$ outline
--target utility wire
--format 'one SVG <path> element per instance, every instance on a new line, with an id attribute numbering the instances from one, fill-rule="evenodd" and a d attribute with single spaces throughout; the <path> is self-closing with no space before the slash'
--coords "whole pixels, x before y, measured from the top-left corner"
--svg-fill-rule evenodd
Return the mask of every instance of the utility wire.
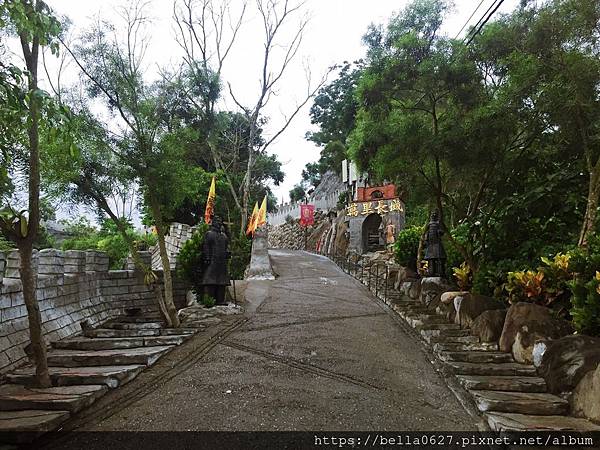
<path id="1" fill-rule="evenodd" d="M 455 39 L 457 39 L 468 24 L 477 12 L 482 5 L 485 0 L 480 0 L 479 4 L 477 6 L 473 12 L 471 14 L 467 20 L 463 25 L 454 38 Z"/>
<path id="2" fill-rule="evenodd" d="M 471 34 L 470 38 L 469 39 L 466 43 L 466 45 L 469 45 L 476 36 L 480 33 L 482 29 L 490 19 L 495 12 L 497 11 L 504 1 L 505 0 L 499 0 L 496 5 L 495 7 L 489 14 L 483 22 L 479 26 L 475 32 Z M 490 7 L 490 9 L 493 5 L 493 3 Z"/>

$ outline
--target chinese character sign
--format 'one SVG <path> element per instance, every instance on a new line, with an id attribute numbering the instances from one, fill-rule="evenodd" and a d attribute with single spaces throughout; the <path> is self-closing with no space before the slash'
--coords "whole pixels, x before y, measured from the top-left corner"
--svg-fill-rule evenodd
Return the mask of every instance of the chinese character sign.
<path id="1" fill-rule="evenodd" d="M 305 204 L 301 205 L 301 212 L 300 225 L 302 226 L 306 226 L 313 225 L 314 223 L 314 214 L 315 206 L 313 205 L 308 204 Z"/>
<path id="2" fill-rule="evenodd" d="M 398 199 L 392 199 L 391 201 L 385 200 L 381 200 L 370 202 L 362 202 L 352 203 L 346 207 L 346 214 L 351 217 L 365 216 L 376 213 L 382 216 L 387 214 L 396 212 L 400 213 L 404 212 L 403 203 Z"/>

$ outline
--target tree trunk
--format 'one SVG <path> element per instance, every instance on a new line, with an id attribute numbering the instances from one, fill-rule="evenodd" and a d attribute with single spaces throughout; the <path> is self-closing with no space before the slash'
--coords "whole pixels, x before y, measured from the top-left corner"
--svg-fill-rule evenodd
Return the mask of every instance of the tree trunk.
<path id="1" fill-rule="evenodd" d="M 49 375 L 46 354 L 46 346 L 42 328 L 42 321 L 36 294 L 36 275 L 33 270 L 32 261 L 33 244 L 37 236 L 40 218 L 39 209 L 40 178 L 39 119 L 39 98 L 34 94 L 38 88 L 38 70 L 39 37 L 34 36 L 29 47 L 29 37 L 21 34 L 20 38 L 23 54 L 29 74 L 28 86 L 29 96 L 29 125 L 28 129 L 29 151 L 28 206 L 28 223 L 26 236 L 20 236 L 17 240 L 21 263 L 20 270 L 20 276 L 22 283 L 24 301 L 27 311 L 31 345 L 36 374 L 36 384 L 41 387 L 49 387 L 51 383 Z M 36 3 L 34 7 L 37 11 L 41 3 Z"/>
<path id="2" fill-rule="evenodd" d="M 170 327 L 176 328 L 180 326 L 180 322 L 177 315 L 177 310 L 174 304 L 173 297 L 173 285 L 170 264 L 166 248 L 164 226 L 162 219 L 162 215 L 159 206 L 150 194 L 149 199 L 156 226 L 160 256 L 163 268 L 164 296 L 164 303 L 167 311 L 167 315 L 166 319 Z"/>
<path id="3" fill-rule="evenodd" d="M 28 315 L 29 331 L 33 359 L 35 363 L 35 371 L 36 385 L 40 387 L 50 387 L 51 383 L 48 369 L 46 353 L 46 345 L 42 330 L 42 321 L 38 302 L 36 296 L 36 275 L 33 271 L 32 264 L 32 248 L 31 243 L 24 243 L 19 247 L 19 251 L 21 263 L 20 272 L 20 276 L 23 288 L 23 295 Z"/>
<path id="4" fill-rule="evenodd" d="M 585 248 L 588 244 L 589 235 L 593 233 L 595 227 L 597 215 L 597 211 L 600 193 L 600 167 L 596 167 L 590 172 L 589 179 L 590 179 L 589 184 L 586 209 L 578 243 L 579 246 Z"/>

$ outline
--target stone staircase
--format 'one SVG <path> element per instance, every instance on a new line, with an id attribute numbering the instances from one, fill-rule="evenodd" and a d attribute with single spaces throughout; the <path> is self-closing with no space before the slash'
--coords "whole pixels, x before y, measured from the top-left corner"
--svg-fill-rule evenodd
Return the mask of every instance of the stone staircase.
<path id="1" fill-rule="evenodd" d="M 194 328 L 167 329 L 156 312 L 116 318 L 95 329 L 85 329 L 82 334 L 51 343 L 51 348 L 48 352 L 49 369 L 53 388 L 33 388 L 34 368 L 30 365 L 19 368 L 4 376 L 4 384 L 0 384 L 0 442 L 14 442 L 29 441 L 47 432 L 57 429 L 72 415 L 89 406 L 109 391 L 123 385 L 132 380 L 146 368 L 156 363 L 160 358 L 204 328 L 203 324 L 194 324 Z"/>
<path id="2" fill-rule="evenodd" d="M 471 335 L 468 329 L 461 329 L 459 325 L 450 322 L 443 316 L 429 309 L 419 302 L 409 299 L 399 292 L 392 290 L 386 299 L 382 298 L 395 312 L 420 334 L 421 338 L 430 345 L 435 356 L 470 394 L 476 407 L 484 416 L 490 428 L 494 431 L 517 431 L 534 430 L 557 431 L 600 431 L 600 426 L 584 419 L 569 416 L 569 405 L 567 400 L 547 392 L 545 380 L 537 375 L 535 367 L 515 362 L 510 353 L 499 352 L 497 344 L 480 342 L 479 337 Z M 379 296 L 383 297 L 382 286 L 378 286 Z"/>

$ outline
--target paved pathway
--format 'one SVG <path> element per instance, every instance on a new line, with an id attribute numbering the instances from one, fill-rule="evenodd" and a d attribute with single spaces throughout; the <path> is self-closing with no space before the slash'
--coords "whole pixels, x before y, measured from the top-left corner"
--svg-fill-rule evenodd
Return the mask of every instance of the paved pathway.
<path id="1" fill-rule="evenodd" d="M 476 430 L 475 420 L 467 414 L 430 363 L 421 343 L 405 332 L 403 327 L 375 300 L 365 287 L 345 274 L 327 259 L 302 252 L 271 251 L 273 265 L 280 278 L 274 281 L 254 281 L 247 286 L 246 295 L 249 302 L 247 320 L 235 323 L 236 317 L 215 337 L 208 340 L 219 344 L 207 346 L 207 337 L 198 336 L 166 358 L 166 364 L 179 368 L 177 375 L 167 377 L 110 414 L 104 414 L 81 425 L 80 430 L 343 430 Z M 128 385 L 132 389 L 145 380 L 141 377 Z M 196 344 L 198 351 L 193 357 L 184 348 L 193 349 Z M 161 367 L 148 370 L 150 376 Z"/>

